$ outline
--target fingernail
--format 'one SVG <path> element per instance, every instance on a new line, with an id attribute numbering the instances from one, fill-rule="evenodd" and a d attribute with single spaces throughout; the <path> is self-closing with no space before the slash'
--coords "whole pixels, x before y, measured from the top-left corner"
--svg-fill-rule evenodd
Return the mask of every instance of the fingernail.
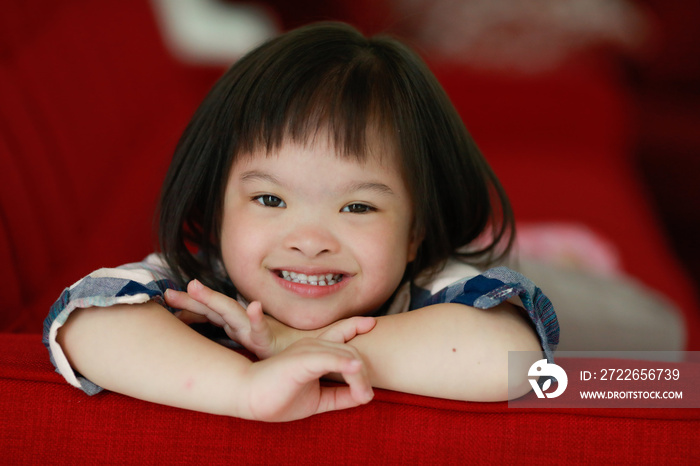
<path id="1" fill-rule="evenodd" d="M 198 290 L 202 288 L 202 284 L 196 279 L 193 279 L 190 283 L 190 285 L 194 288 L 192 289 Z"/>

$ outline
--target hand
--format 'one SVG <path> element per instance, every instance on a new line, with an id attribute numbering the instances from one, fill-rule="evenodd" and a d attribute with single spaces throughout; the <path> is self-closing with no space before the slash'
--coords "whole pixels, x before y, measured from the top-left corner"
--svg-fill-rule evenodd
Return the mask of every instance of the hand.
<path id="1" fill-rule="evenodd" d="M 355 407 L 368 402 L 373 398 L 373 394 L 366 368 L 356 349 L 344 343 L 337 343 L 311 338 L 307 338 L 295 342 L 276 356 L 251 364 L 244 378 L 248 389 L 245 395 L 247 402 L 246 412 L 242 413 L 242 417 L 264 421 L 289 421 L 328 411 Z M 340 373 L 348 385 L 335 387 L 321 386 L 319 380 L 323 376 L 331 372 Z"/>
<path id="2" fill-rule="evenodd" d="M 294 330 L 263 314 L 260 303 L 255 301 L 249 304 L 247 309 L 242 307 L 236 300 L 205 286 L 197 280 L 192 280 L 187 287 L 187 293 L 169 289 L 165 292 L 166 303 L 170 306 L 181 310 L 174 315 L 187 324 L 209 322 L 217 326 L 222 327 L 230 338 L 242 345 L 262 359 L 269 357 L 280 352 L 287 346 L 279 344 L 283 334 Z"/>
<path id="3" fill-rule="evenodd" d="M 349 341 L 357 335 L 369 332 L 375 325 L 375 319 L 368 317 L 355 317 L 339 321 L 321 329 L 304 331 L 292 328 L 263 313 L 261 302 L 252 301 L 246 310 L 235 300 L 221 293 L 215 292 L 196 280 L 189 282 L 187 293 L 169 289 L 164 296 L 168 305 L 183 310 L 176 314 L 185 323 L 204 322 L 208 321 L 223 328 L 231 339 L 241 344 L 261 358 L 265 359 L 282 351 L 295 341 L 307 337 L 314 337 L 333 342 L 344 343 Z"/>

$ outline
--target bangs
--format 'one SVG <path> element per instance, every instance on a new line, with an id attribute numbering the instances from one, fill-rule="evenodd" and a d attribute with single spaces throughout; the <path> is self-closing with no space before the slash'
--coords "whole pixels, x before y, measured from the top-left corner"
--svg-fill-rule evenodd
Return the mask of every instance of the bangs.
<path id="1" fill-rule="evenodd" d="M 349 43 L 347 33 L 335 41 L 330 37 L 319 38 L 316 33 L 312 45 L 297 41 L 288 46 L 285 54 L 270 63 L 258 63 L 254 81 L 240 84 L 249 84 L 246 100 L 238 109 L 240 126 L 236 132 L 235 157 L 261 151 L 272 152 L 287 140 L 302 145 L 314 143 L 319 137 L 326 137 L 330 146 L 342 155 L 364 160 L 378 143 L 385 147 L 397 148 L 397 119 L 393 113 L 397 106 L 396 91 L 389 76 L 386 63 L 379 59 L 371 44 L 363 36 L 358 36 L 357 43 Z"/>

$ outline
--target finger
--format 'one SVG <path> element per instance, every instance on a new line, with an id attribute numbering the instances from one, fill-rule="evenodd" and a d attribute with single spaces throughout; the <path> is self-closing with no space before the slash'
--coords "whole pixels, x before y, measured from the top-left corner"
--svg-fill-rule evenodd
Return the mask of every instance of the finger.
<path id="1" fill-rule="evenodd" d="M 340 371 L 348 384 L 346 387 L 321 387 L 321 391 L 318 412 L 351 408 L 367 403 L 373 399 L 374 393 L 366 373 L 360 360 L 355 359 L 349 362 L 346 366 L 346 371 Z"/>
<path id="2" fill-rule="evenodd" d="M 354 317 L 352 318 L 342 320 L 333 325 L 320 335 L 319 338 L 329 341 L 341 343 L 345 343 L 353 339 L 355 336 L 366 333 L 372 330 L 376 324 L 376 319 L 369 317 Z"/>
<path id="3" fill-rule="evenodd" d="M 188 295 L 184 292 L 172 289 L 166 289 L 164 293 L 164 299 L 166 303 L 171 307 L 179 309 L 182 309 L 186 307 L 185 304 L 187 301 Z"/>
<path id="4" fill-rule="evenodd" d="M 165 291 L 165 300 L 168 305 L 173 308 L 180 309 L 182 312 L 176 314 L 180 319 L 188 323 L 210 321 L 216 325 L 223 326 L 223 319 L 203 304 L 193 299 L 188 293 L 170 289 Z M 198 315 L 198 317 L 193 316 Z"/>
<path id="5" fill-rule="evenodd" d="M 352 373 L 362 370 L 362 361 L 356 350 L 348 345 L 309 338 L 305 338 L 296 342 L 285 350 L 286 354 L 291 355 L 299 361 L 295 378 L 301 385 L 330 373 Z"/>
<path id="6" fill-rule="evenodd" d="M 329 411 L 339 410 L 353 408 L 367 403 L 372 400 L 374 395 L 372 391 L 360 398 L 353 394 L 351 387 L 327 387 L 323 386 L 319 389 L 321 390 L 317 414 Z"/>
<path id="7" fill-rule="evenodd" d="M 199 323 L 205 323 L 210 322 L 206 316 L 200 315 L 187 310 L 183 310 L 173 313 L 179 320 L 188 325 Z"/>
<path id="8" fill-rule="evenodd" d="M 257 301 L 253 301 L 249 305 L 246 310 L 250 325 L 251 335 L 250 333 L 251 342 L 255 345 L 261 347 L 268 347 L 272 344 L 274 337 L 271 329 L 264 316 L 261 303 Z"/>
<path id="9" fill-rule="evenodd" d="M 361 404 L 367 403 L 372 399 L 374 395 L 369 376 L 367 367 L 361 359 L 354 359 L 354 361 L 359 361 L 360 364 L 355 363 L 346 370 L 340 372 L 348 386 L 352 400 L 356 403 Z"/>
<path id="10" fill-rule="evenodd" d="M 232 328 L 238 330 L 249 327 L 248 318 L 242 306 L 235 300 L 221 293 L 215 291 L 207 287 L 195 279 L 188 284 L 187 290 L 190 297 L 195 301 L 204 306 L 197 310 L 204 310 L 206 316 L 213 322 L 220 322 L 221 327 L 227 324 Z"/>
<path id="11" fill-rule="evenodd" d="M 354 348 L 348 346 L 315 340 L 316 344 L 308 344 L 304 350 L 303 354 L 300 354 L 303 370 L 296 374 L 297 382 L 302 385 L 330 373 L 340 373 L 348 385 L 347 390 L 336 390 L 330 391 L 336 395 L 341 395 L 342 399 L 335 400 L 331 398 L 324 400 L 324 409 L 342 409 L 341 407 L 348 407 L 366 403 L 373 398 L 373 392 L 366 367 Z"/>

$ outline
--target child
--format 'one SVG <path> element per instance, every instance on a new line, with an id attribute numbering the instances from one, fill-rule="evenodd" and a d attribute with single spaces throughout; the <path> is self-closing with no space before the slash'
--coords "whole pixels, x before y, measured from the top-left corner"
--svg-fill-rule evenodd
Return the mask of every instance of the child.
<path id="1" fill-rule="evenodd" d="M 389 38 L 367 39 L 346 24 L 321 24 L 303 27 L 267 42 L 237 62 L 211 90 L 183 134 L 164 183 L 160 207 L 160 252 L 141 263 L 97 271 L 65 290 L 46 318 L 44 339 L 55 365 L 69 382 L 91 394 L 104 388 L 158 403 L 250 419 L 284 421 L 370 402 L 372 386 L 451 399 L 489 401 L 520 395 L 530 390 L 526 379 L 508 380 L 507 351 L 542 351 L 550 361 L 558 340 L 558 325 L 549 301 L 523 276 L 501 267 L 481 273 L 467 263 L 492 263 L 507 253 L 514 234 L 512 214 L 503 189 L 472 141 L 447 96 L 422 61 L 401 43 Z M 259 358 L 256 363 L 184 325 L 208 320 Z M 320 384 L 321 377 L 345 381 L 347 385 Z"/>

